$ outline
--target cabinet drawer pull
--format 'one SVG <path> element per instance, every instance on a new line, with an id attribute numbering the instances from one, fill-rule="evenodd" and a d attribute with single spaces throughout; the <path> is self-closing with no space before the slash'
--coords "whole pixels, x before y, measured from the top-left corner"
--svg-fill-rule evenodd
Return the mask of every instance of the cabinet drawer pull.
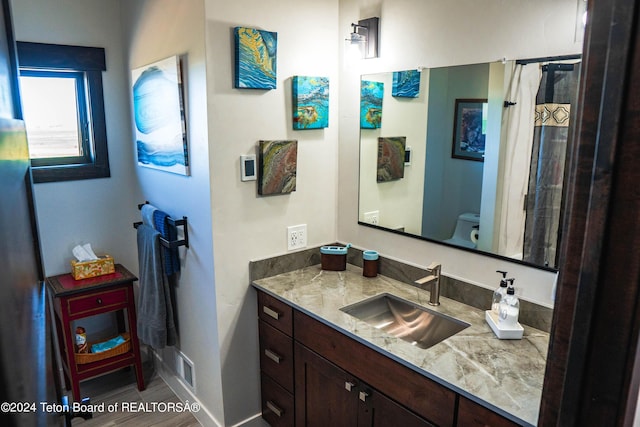
<path id="1" fill-rule="evenodd" d="M 275 319 L 275 320 L 279 320 L 280 315 L 281 314 L 267 306 L 263 306 L 263 312 L 269 316 Z"/>
<path id="2" fill-rule="evenodd" d="M 352 391 L 352 389 L 355 385 L 354 383 L 350 382 L 346 381 L 348 382 L 345 382 L 345 389 L 350 392 Z"/>
<path id="3" fill-rule="evenodd" d="M 266 404 L 267 408 L 273 412 L 277 417 L 281 417 L 283 412 L 283 410 L 277 407 L 273 402 L 269 401 L 267 401 Z"/>
<path id="4" fill-rule="evenodd" d="M 97 304 L 101 305 L 103 302 L 104 301 L 100 298 L 97 298 L 96 300 Z"/>
<path id="5" fill-rule="evenodd" d="M 366 402 L 367 398 L 369 397 L 369 393 L 368 393 L 364 391 L 360 391 L 359 394 L 359 399 L 364 402 Z"/>
<path id="6" fill-rule="evenodd" d="M 281 356 L 280 356 L 277 354 L 268 349 L 265 349 L 264 352 L 265 355 L 270 359 L 276 363 L 279 364 L 281 360 Z"/>

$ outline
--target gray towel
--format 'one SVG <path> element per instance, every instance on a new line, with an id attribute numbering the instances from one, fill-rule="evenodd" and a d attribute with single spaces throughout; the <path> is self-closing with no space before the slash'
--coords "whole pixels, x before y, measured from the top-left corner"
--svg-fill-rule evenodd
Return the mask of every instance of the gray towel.
<path id="1" fill-rule="evenodd" d="M 154 225 L 154 213 L 157 209 L 156 207 L 150 204 L 146 203 L 141 207 L 141 214 L 142 222 L 147 225 L 155 228 Z"/>
<path id="2" fill-rule="evenodd" d="M 137 334 L 141 341 L 157 349 L 176 344 L 176 334 L 171 299 L 167 279 L 164 273 L 160 251 L 159 232 L 145 224 L 140 224 L 137 229 L 138 256 L 139 260 L 140 291 L 138 301 Z"/>

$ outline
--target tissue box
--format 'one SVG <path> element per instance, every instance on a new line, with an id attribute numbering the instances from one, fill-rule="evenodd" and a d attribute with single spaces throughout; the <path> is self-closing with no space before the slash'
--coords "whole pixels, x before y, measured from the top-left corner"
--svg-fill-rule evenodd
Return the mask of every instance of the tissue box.
<path id="1" fill-rule="evenodd" d="M 109 255 L 105 255 L 96 260 L 81 262 L 75 260 L 71 260 L 72 269 L 71 274 L 75 280 L 79 280 L 114 273 L 115 269 L 114 259 Z"/>

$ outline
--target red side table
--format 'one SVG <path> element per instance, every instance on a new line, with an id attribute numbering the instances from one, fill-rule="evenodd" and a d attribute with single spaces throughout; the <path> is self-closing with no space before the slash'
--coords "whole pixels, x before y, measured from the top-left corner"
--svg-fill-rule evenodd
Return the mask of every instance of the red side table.
<path id="1" fill-rule="evenodd" d="M 70 273 L 49 277 L 46 280 L 53 297 L 56 324 L 67 388 L 71 387 L 74 400 L 81 401 L 79 382 L 91 378 L 129 366 L 134 365 L 138 389 L 143 391 L 145 387 L 137 333 L 136 314 L 133 287 L 133 283 L 137 278 L 120 264 L 116 264 L 114 273 L 82 280 L 74 280 Z M 127 314 L 128 331 L 131 338 L 130 351 L 100 360 L 80 364 L 76 363 L 75 352 L 75 331 L 72 324 L 75 320 L 109 312 L 116 312 L 119 332 L 126 332 L 124 317 L 125 310 Z"/>

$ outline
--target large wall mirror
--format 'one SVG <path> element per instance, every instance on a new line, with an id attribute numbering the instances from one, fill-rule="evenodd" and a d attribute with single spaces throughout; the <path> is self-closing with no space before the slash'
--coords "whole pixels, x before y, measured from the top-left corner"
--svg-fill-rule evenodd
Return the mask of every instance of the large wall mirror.
<path id="1" fill-rule="evenodd" d="M 556 251 L 559 243 L 565 159 L 575 105 L 580 67 L 579 54 L 564 57 L 538 58 L 363 75 L 361 85 L 359 223 L 471 250 L 511 259 L 548 269 L 557 269 Z"/>

